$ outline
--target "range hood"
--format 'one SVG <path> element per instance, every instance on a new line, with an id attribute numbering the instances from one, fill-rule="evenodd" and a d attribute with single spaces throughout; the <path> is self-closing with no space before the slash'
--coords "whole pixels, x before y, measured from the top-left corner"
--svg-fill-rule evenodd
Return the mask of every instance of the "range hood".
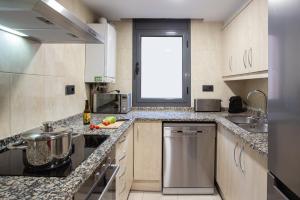
<path id="1" fill-rule="evenodd" d="M 0 24 L 4 26 L 27 35 L 32 38 L 44 43 L 103 43 L 103 40 L 100 35 L 91 28 L 85 23 L 80 20 L 74 15 L 55 0 L 0 0 Z"/>

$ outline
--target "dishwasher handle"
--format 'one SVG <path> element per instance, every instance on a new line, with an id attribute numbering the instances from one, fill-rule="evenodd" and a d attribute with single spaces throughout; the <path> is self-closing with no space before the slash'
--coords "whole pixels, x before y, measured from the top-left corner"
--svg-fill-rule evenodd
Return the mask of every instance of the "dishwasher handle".
<path id="1" fill-rule="evenodd" d="M 171 131 L 171 134 L 175 134 L 188 135 L 196 135 L 201 134 L 206 132 L 201 130 L 194 131 L 196 130 L 190 131 L 185 130 L 185 131 L 178 130 L 176 131 Z"/>
<path id="2" fill-rule="evenodd" d="M 183 131 L 178 130 L 174 131 L 173 130 L 169 131 L 171 130 L 166 131 L 165 129 L 164 133 L 164 137 L 195 137 L 205 134 L 210 133 L 207 131 L 198 130 L 196 131 L 185 131 L 187 130 Z"/>

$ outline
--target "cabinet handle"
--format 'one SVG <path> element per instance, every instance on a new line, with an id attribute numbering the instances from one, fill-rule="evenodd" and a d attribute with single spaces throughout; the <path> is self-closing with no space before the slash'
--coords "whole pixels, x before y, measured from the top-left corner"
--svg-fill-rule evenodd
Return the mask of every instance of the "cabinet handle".
<path id="1" fill-rule="evenodd" d="M 118 142 L 120 144 L 126 141 L 126 136 L 124 136 L 123 139 Z"/>
<path id="2" fill-rule="evenodd" d="M 236 150 L 238 146 L 238 143 L 236 143 L 234 150 L 234 161 L 237 168 L 238 166 L 238 164 L 236 160 Z"/>
<path id="3" fill-rule="evenodd" d="M 125 166 L 123 173 L 119 176 L 119 180 L 120 179 L 126 174 L 127 168 Z"/>
<path id="4" fill-rule="evenodd" d="M 244 151 L 244 146 L 242 146 L 239 156 L 239 165 L 241 170 L 244 175 L 245 175 L 246 171 L 245 173 L 245 170 L 242 165 L 242 155 Z"/>
<path id="5" fill-rule="evenodd" d="M 246 70 L 247 67 L 246 62 L 247 50 L 244 51 L 243 60 L 244 67 Z"/>
<path id="6" fill-rule="evenodd" d="M 250 66 L 251 67 L 252 67 L 253 55 L 252 51 L 253 52 L 252 48 L 251 47 L 248 52 L 248 62 Z"/>
<path id="7" fill-rule="evenodd" d="M 124 155 L 120 158 L 119 157 L 119 162 L 126 158 L 126 154 Z"/>

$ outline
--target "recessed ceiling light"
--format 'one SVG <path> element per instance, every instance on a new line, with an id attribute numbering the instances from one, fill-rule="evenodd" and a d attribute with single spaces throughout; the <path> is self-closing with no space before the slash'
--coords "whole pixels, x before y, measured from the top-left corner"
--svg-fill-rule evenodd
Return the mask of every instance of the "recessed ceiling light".
<path id="1" fill-rule="evenodd" d="M 0 24 L 0 29 L 7 32 L 17 35 L 23 37 L 28 37 L 28 35 L 22 33 L 13 29 L 7 27 Z"/>

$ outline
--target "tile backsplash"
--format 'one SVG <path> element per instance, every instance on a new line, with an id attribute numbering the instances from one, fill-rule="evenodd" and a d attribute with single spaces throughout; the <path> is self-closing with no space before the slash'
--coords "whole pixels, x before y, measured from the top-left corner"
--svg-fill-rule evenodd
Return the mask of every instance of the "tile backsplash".
<path id="1" fill-rule="evenodd" d="M 0 138 L 4 138 L 35 127 L 41 125 L 42 122 L 50 120 L 56 120 L 82 112 L 84 108 L 84 101 L 87 97 L 86 90 L 86 86 L 84 83 L 85 51 L 85 44 L 43 44 L 34 42 L 2 31 L 0 31 L 1 52 L 0 59 Z M 76 95 L 65 96 L 65 91 L 64 89 L 66 84 L 74 84 L 76 88 Z"/>
<path id="2" fill-rule="evenodd" d="M 15 35 L 0 31 L 0 42 L 1 46 L 0 61 L 0 139 L 20 133 L 20 132 L 28 130 L 40 125 L 45 121 L 57 120 L 63 118 L 82 112 L 84 108 L 84 102 L 88 95 L 84 81 L 85 53 L 85 44 L 43 44 L 26 39 Z M 57 1 L 74 14 L 84 22 L 89 23 L 93 22 L 96 16 L 85 6 L 81 0 L 59 0 Z M 75 85 L 75 95 L 65 96 L 65 85 Z"/>

